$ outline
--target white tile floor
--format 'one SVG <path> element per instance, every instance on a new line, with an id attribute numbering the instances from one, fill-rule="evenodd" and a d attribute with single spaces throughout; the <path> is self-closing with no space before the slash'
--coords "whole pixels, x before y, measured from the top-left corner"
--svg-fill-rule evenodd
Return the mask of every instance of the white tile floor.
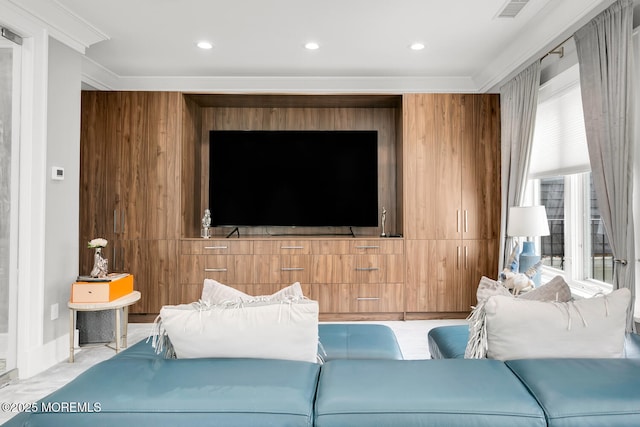
<path id="1" fill-rule="evenodd" d="M 103 345 L 97 345 L 83 348 L 75 354 L 75 363 L 62 362 L 39 374 L 29 379 L 15 381 L 0 389 L 0 403 L 6 402 L 13 403 L 29 403 L 34 402 L 44 397 L 72 380 L 87 369 L 97 363 L 111 357 L 115 354 L 113 350 Z M 427 333 L 431 328 L 444 325 L 465 324 L 466 320 L 416 320 L 412 321 L 390 321 L 368 322 L 388 325 L 394 331 L 405 359 L 430 359 L 427 343 Z M 129 324 L 128 335 L 128 344 L 132 345 L 147 338 L 152 328 L 150 324 Z M 0 411 L 0 424 L 5 422 L 12 417 L 15 413 Z"/>

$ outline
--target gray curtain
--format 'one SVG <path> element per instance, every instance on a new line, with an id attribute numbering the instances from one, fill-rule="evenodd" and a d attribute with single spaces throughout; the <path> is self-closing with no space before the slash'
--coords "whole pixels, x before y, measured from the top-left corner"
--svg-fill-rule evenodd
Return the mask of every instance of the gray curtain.
<path id="1" fill-rule="evenodd" d="M 634 330 L 633 318 L 635 294 L 634 234 L 632 204 L 633 186 L 632 91 L 632 28 L 633 4 L 631 0 L 620 0 L 614 4 L 574 34 L 581 77 L 581 89 L 588 148 L 596 196 L 615 261 L 613 280 L 614 289 L 627 288 L 631 291 L 632 297 L 627 326 L 628 331 Z"/>
<path id="2" fill-rule="evenodd" d="M 500 90 L 501 119 L 501 214 L 499 272 L 502 269 L 509 254 L 513 241 L 506 233 L 509 207 L 520 206 L 523 200 L 527 179 L 539 90 L 540 74 L 540 61 L 536 61 L 503 86 Z"/>

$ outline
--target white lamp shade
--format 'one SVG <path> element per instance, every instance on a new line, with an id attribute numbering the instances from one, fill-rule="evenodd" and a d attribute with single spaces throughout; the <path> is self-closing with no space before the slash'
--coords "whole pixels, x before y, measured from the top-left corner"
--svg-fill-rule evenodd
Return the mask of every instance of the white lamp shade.
<path id="1" fill-rule="evenodd" d="M 509 212 L 507 231 L 507 235 L 514 237 L 548 236 L 550 234 L 546 212 L 544 206 L 531 206 L 527 207 L 510 207 Z"/>

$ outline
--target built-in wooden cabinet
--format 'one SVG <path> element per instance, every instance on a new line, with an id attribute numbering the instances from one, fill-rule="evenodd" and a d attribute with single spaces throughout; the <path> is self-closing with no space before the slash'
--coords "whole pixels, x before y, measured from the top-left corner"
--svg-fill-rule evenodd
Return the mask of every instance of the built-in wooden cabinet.
<path id="1" fill-rule="evenodd" d="M 308 239 L 282 240 L 274 238 L 262 239 L 240 239 L 182 240 L 181 245 L 180 261 L 182 297 L 186 303 L 200 298 L 203 280 L 208 277 L 252 295 L 270 294 L 295 282 L 300 282 L 307 297 L 319 301 L 320 311 L 324 314 L 370 313 L 402 313 L 404 309 L 404 244 L 402 239 Z"/>
<path id="2" fill-rule="evenodd" d="M 374 95 L 219 95 L 160 92 L 82 92 L 80 207 L 80 275 L 90 272 L 94 253 L 86 248 L 86 241 L 101 236 L 110 240 L 105 252 L 113 271 L 128 271 L 136 276 L 136 288 L 142 292 L 142 300 L 131 308 L 131 313 L 158 313 L 162 305 L 192 302 L 200 298 L 204 278 L 211 278 L 253 295 L 267 295 L 298 280 L 307 296 L 318 301 L 325 319 L 410 318 L 414 316 L 464 315 L 475 302 L 475 289 L 481 275 L 496 276 L 500 208 L 499 99 L 498 95 L 436 94 Z M 387 210 L 386 232 L 403 237 L 379 239 L 380 227 L 355 229 L 357 238 L 344 237 L 268 236 L 297 230 L 241 227 L 241 238 L 223 238 L 229 230 L 215 230 L 213 239 L 198 239 L 202 212 L 208 205 L 208 133 L 210 129 L 376 129 L 379 133 L 379 201 Z M 346 230 L 312 230 L 301 233 L 342 233 Z M 241 174 L 242 159 L 237 159 Z"/>
<path id="3" fill-rule="evenodd" d="M 404 155 L 404 214 L 407 267 L 407 275 L 405 285 L 407 313 L 445 313 L 468 312 L 475 303 L 475 291 L 481 275 L 496 277 L 500 210 L 499 99 L 496 95 L 438 94 L 404 95 L 403 111 L 404 123 L 403 147 Z"/>
<path id="4" fill-rule="evenodd" d="M 126 271 L 134 275 L 136 289 L 141 291 L 143 298 L 129 309 L 133 313 L 157 313 L 162 306 L 177 301 L 170 289 L 177 276 L 177 253 L 175 239 L 180 237 L 180 207 L 175 198 L 180 187 L 179 163 L 180 154 L 178 114 L 181 98 L 179 93 L 159 92 L 82 92 L 80 192 L 80 274 L 88 274 L 93 264 L 92 253 L 86 248 L 86 241 L 96 237 L 105 237 L 109 243 L 103 254 L 109 259 L 110 271 Z"/>

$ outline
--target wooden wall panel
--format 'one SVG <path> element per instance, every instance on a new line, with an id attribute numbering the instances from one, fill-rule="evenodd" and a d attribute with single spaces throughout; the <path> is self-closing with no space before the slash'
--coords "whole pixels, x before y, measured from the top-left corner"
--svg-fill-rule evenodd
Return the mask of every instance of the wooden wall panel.
<path id="1" fill-rule="evenodd" d="M 181 216 L 181 236 L 191 236 L 195 237 L 200 235 L 200 222 L 203 212 L 199 209 L 202 205 L 202 197 L 201 162 L 202 120 L 200 107 L 190 98 L 182 97 L 181 152 Z"/>
<path id="2" fill-rule="evenodd" d="M 200 166 L 202 172 L 200 176 L 202 190 L 200 216 L 208 203 L 209 130 L 377 130 L 379 139 L 378 167 L 379 175 L 379 216 L 384 206 L 387 210 L 386 233 L 401 233 L 397 201 L 397 166 L 396 161 L 397 145 L 396 141 L 397 133 L 396 127 L 397 113 L 395 108 L 298 108 L 294 107 L 280 108 L 211 107 L 202 109 L 202 120 Z M 266 234 L 264 229 L 259 227 L 241 228 L 241 235 L 256 235 Z M 380 229 L 366 228 L 354 228 L 356 235 L 379 235 Z M 335 230 L 307 228 L 306 232 L 327 233 Z M 276 227 L 271 227 L 269 231 L 286 232 L 287 228 L 280 230 Z M 215 230 L 221 235 L 227 230 Z M 345 232 L 338 228 L 335 232 Z M 196 237 L 194 234 L 184 237 Z M 195 230 L 193 226 L 186 229 Z M 238 164 L 243 164 L 240 158 Z M 242 173 L 240 166 L 238 173 Z"/>
<path id="3" fill-rule="evenodd" d="M 465 121 L 465 143 L 463 147 L 464 167 L 462 171 L 462 208 L 465 212 L 467 220 L 463 238 L 468 239 L 499 239 L 500 209 L 495 207 L 500 205 L 501 194 L 500 189 L 500 131 L 499 96 L 467 95 L 465 109 L 468 115 L 473 115 Z"/>

